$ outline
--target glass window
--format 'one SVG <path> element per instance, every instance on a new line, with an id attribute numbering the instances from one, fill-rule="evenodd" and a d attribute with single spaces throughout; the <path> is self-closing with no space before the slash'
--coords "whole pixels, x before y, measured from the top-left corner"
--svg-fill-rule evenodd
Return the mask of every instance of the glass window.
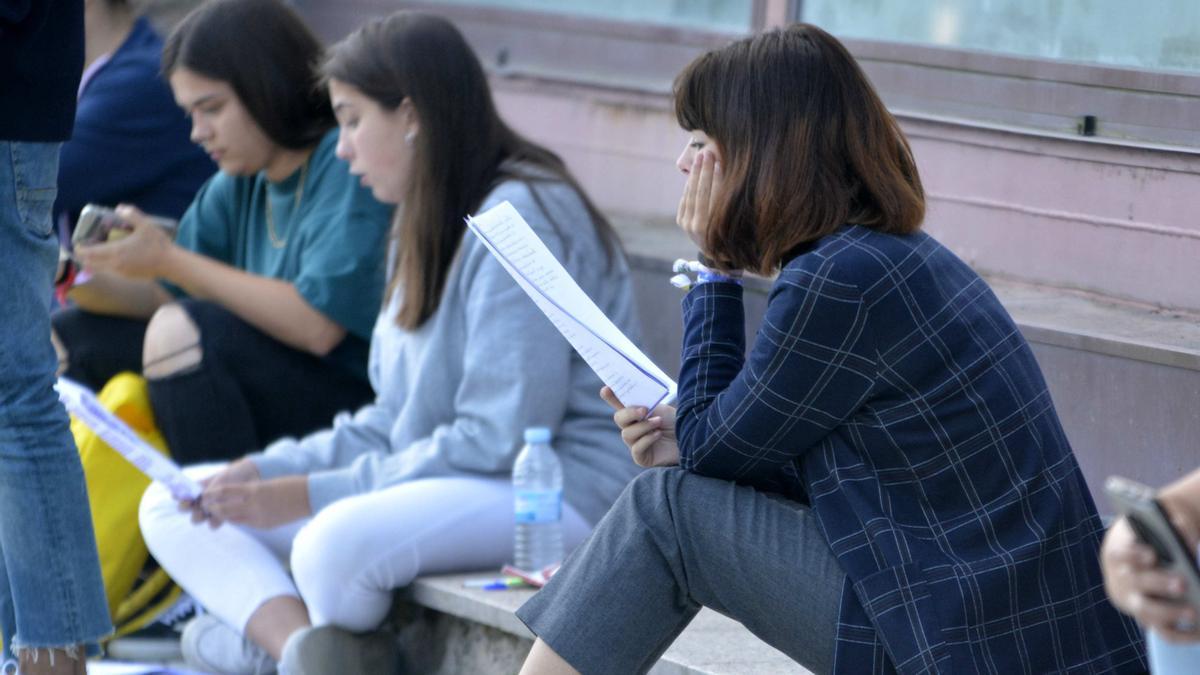
<path id="1" fill-rule="evenodd" d="M 1200 3 L 1195 0 L 1157 0 L 1149 3 L 1124 0 L 912 0 L 893 2 L 885 0 L 803 0 L 799 9 L 803 20 L 820 26 L 841 37 L 981 50 L 1000 54 L 1078 62 L 1107 66 L 1200 73 Z"/>
<path id="2" fill-rule="evenodd" d="M 443 3 L 498 7 L 509 9 L 565 14 L 620 21 L 667 25 L 724 32 L 748 32 L 751 26 L 753 3 L 746 0 L 436 0 Z"/>

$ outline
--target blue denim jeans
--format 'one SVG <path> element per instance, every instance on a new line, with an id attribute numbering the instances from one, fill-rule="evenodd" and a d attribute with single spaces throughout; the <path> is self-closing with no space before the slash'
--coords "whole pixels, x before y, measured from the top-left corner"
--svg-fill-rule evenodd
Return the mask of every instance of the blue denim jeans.
<path id="1" fill-rule="evenodd" d="M 58 244 L 51 221 L 51 209 L 56 193 L 59 143 L 0 142 L 0 628 L 5 638 L 5 653 L 0 661 L 12 657 L 13 648 L 63 647 L 94 642 L 112 631 L 101 575 L 81 464 L 69 429 L 67 416 L 54 391 L 56 359 L 50 340 L 49 305 Z"/>

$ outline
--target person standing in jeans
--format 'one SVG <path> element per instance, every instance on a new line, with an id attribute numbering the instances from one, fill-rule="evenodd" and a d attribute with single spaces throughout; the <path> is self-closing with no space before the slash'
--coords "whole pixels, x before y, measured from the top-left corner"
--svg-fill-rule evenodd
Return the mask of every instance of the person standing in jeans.
<path id="1" fill-rule="evenodd" d="M 20 674 L 85 673 L 84 647 L 111 632 L 81 465 L 69 430 L 67 417 L 54 392 L 56 357 L 50 342 L 49 304 L 58 246 L 50 215 L 55 196 L 60 143 L 70 135 L 83 59 L 82 0 L 4 1 L 0 1 L 0 627 L 5 641 L 4 672 L 11 672 L 15 660 Z"/>

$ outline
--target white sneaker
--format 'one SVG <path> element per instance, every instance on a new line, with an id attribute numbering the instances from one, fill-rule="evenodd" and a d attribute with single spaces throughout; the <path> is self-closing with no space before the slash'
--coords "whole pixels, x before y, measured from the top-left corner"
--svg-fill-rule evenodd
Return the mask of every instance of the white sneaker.
<path id="1" fill-rule="evenodd" d="M 279 668 L 282 675 L 327 675 L 331 673 L 342 675 L 395 675 L 399 670 L 399 655 L 397 638 L 392 632 L 380 629 L 366 633 L 353 633 L 337 627 L 328 625 L 303 629 L 290 636 L 283 648 Z"/>
<path id="2" fill-rule="evenodd" d="M 189 667 L 211 673 L 226 675 L 268 675 L 277 671 L 276 663 L 265 651 L 234 629 L 210 614 L 203 614 L 190 620 L 183 629 L 181 637 L 181 648 L 185 662 Z"/>

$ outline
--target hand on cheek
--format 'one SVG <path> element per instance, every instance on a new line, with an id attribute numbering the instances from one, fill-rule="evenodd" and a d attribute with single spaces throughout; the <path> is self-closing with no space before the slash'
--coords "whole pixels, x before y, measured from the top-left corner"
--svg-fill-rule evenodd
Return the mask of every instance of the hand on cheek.
<path id="1" fill-rule="evenodd" d="M 710 225 L 715 204 L 722 182 L 722 169 L 714 154 L 707 150 L 701 150 L 694 158 L 677 212 L 677 223 L 702 252 L 711 253 L 706 250 L 707 230 Z"/>

